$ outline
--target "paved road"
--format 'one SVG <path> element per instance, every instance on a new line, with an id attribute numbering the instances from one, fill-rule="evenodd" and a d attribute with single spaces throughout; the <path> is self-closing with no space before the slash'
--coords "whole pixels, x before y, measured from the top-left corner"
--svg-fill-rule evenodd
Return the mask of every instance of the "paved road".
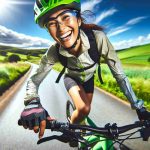
<path id="1" fill-rule="evenodd" d="M 0 115 L 0 150 L 45 150 L 49 149 L 64 150 L 68 150 L 70 149 L 67 144 L 65 144 L 55 141 L 45 143 L 45 144 L 39 145 L 35 144 L 38 139 L 37 135 L 31 131 L 25 130 L 17 125 L 17 121 L 21 112 L 24 107 L 23 102 L 23 98 L 25 93 L 26 81 L 20 88 L 18 92 L 13 96 L 10 102 L 5 109 Z M 131 123 L 136 120 L 137 120 L 135 112 L 130 110 L 129 107 L 117 101 L 105 94 L 95 89 L 94 97 L 92 105 L 92 110 L 90 115 L 96 123 L 98 125 L 102 126 L 109 122 L 111 123 L 118 122 L 118 125 L 122 125 L 126 124 Z M 52 71 L 45 79 L 41 85 L 39 91 L 43 106 L 48 110 L 50 115 L 55 117 L 60 121 L 66 121 L 65 114 L 65 102 L 69 98 L 63 84 L 62 79 L 59 84 L 55 84 L 55 80 L 57 76 L 56 72 Z M 139 140 L 135 140 L 135 143 L 126 143 L 131 147 L 136 150 L 150 150 L 150 143 L 140 142 Z M 53 134 L 49 131 L 46 131 L 45 136 Z M 35 68 L 34 68 L 31 73 L 32 74 Z"/>

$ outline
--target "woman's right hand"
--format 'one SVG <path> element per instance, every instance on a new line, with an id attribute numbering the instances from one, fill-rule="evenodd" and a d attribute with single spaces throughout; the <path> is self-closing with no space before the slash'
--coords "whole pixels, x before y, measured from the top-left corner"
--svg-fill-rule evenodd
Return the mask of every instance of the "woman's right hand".
<path id="1" fill-rule="evenodd" d="M 48 121 L 55 120 L 49 117 L 51 116 L 49 116 L 47 111 L 43 108 L 39 100 L 40 99 L 35 99 L 31 101 L 25 108 L 21 114 L 20 120 L 19 121 L 19 125 L 22 125 L 25 129 L 29 128 L 30 130 L 34 130 L 35 133 L 38 133 L 39 131 L 39 138 L 43 138 L 41 137 L 45 134 L 44 133 L 46 126 L 46 120 L 50 120 Z"/>

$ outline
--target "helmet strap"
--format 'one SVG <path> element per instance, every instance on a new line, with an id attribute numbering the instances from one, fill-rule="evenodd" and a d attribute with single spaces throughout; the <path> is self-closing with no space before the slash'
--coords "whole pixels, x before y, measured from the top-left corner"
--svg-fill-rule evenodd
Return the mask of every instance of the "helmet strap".
<path id="1" fill-rule="evenodd" d="M 65 50 L 69 51 L 74 48 L 75 48 L 76 44 L 77 46 L 77 41 L 79 40 L 80 36 L 80 26 L 79 28 L 78 35 L 76 40 L 72 46 L 67 48 L 63 47 Z"/>

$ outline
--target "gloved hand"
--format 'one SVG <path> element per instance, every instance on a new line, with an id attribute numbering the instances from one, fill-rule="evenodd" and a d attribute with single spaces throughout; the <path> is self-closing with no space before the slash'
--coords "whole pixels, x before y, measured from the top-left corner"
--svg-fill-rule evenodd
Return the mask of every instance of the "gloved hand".
<path id="1" fill-rule="evenodd" d="M 145 109 L 147 108 L 143 107 L 140 109 L 138 109 L 136 110 L 139 120 L 150 120 L 150 112 Z"/>
<path id="2" fill-rule="evenodd" d="M 20 120 L 19 120 L 25 129 L 29 128 L 31 130 L 33 129 L 35 133 L 38 133 L 39 131 L 39 137 L 40 139 L 43 135 L 46 127 L 46 119 L 51 120 L 50 116 L 49 116 L 47 111 L 43 108 L 40 102 L 39 98 L 35 98 L 37 99 L 33 100 L 30 102 L 28 104 L 25 108 L 21 114 L 21 116 Z M 54 120 L 53 118 L 52 120 Z M 40 132 L 39 130 L 40 128 Z"/>

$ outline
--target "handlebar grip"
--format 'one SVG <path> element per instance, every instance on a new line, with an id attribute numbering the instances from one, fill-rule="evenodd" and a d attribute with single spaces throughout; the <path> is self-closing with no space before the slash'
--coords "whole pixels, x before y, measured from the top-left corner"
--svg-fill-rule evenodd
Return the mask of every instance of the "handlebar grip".
<path id="1" fill-rule="evenodd" d="M 52 126 L 54 126 L 55 121 L 46 121 L 46 129 L 52 129 Z M 21 119 L 18 120 L 18 125 L 21 126 L 23 125 Z"/>
<path id="2" fill-rule="evenodd" d="M 46 121 L 46 129 L 52 129 L 52 122 L 54 121 Z"/>
<path id="3" fill-rule="evenodd" d="M 57 130 L 58 130 L 64 125 L 66 125 L 66 123 L 59 122 L 55 120 L 51 120 L 53 121 L 47 121 L 46 124 L 46 129 Z"/>

